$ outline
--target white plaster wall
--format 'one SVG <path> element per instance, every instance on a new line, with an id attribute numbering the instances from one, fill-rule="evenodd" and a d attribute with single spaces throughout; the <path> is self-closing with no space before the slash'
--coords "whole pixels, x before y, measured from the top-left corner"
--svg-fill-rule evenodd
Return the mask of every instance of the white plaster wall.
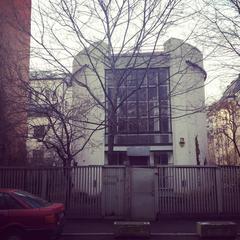
<path id="1" fill-rule="evenodd" d="M 103 89 L 100 84 L 105 84 L 104 61 L 104 54 L 101 53 L 105 51 L 107 45 L 103 44 L 96 43 L 96 48 L 92 47 L 88 49 L 81 51 L 75 58 L 73 62 L 73 73 L 76 73 L 82 66 L 87 65 L 87 67 L 82 71 L 76 74 L 76 79 L 81 82 L 87 85 L 92 92 L 104 105 L 105 97 L 104 99 Z M 96 131 L 92 137 L 92 141 L 88 144 L 86 146 L 75 158 L 78 162 L 78 166 L 85 165 L 104 165 L 104 137 L 105 129 Z M 80 101 L 84 101 L 87 99 L 93 101 L 93 99 L 85 88 L 76 83 L 76 81 L 73 81 L 73 103 L 75 107 Z M 97 124 L 103 121 L 105 117 L 104 113 L 104 109 L 102 108 L 95 101 L 95 106 L 93 106 L 89 114 L 89 121 L 95 121 Z M 80 141 L 76 141 L 74 145 L 82 144 L 84 143 Z M 93 66 L 97 69 L 98 77 L 93 70 Z M 89 128 L 96 127 L 95 125 L 88 124 Z M 89 55 L 91 59 L 90 62 Z"/>
<path id="2" fill-rule="evenodd" d="M 207 139 L 206 116 L 204 112 L 192 113 L 197 109 L 203 106 L 205 97 L 204 90 L 204 74 L 198 69 L 194 67 L 191 67 L 186 63 L 187 59 L 203 68 L 202 55 L 200 51 L 194 47 L 178 39 L 169 39 L 164 45 L 164 49 L 170 56 L 169 64 L 170 68 L 170 78 L 171 100 L 171 105 L 173 141 L 173 151 L 174 165 L 196 164 L 195 140 L 195 136 L 198 136 L 198 139 L 200 151 L 200 160 L 202 165 L 206 156 L 207 158 Z M 185 144 L 182 148 L 179 143 L 180 138 L 184 138 Z"/>

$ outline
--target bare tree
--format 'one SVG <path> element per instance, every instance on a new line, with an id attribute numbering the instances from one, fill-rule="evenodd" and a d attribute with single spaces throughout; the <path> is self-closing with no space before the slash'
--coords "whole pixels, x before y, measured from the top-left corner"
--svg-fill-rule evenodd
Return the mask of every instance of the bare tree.
<path id="1" fill-rule="evenodd" d="M 201 44 L 205 45 L 206 49 L 210 56 L 212 63 L 212 69 L 219 72 L 219 75 L 224 75 L 226 82 L 226 77 L 231 77 L 239 73 L 240 67 L 239 69 L 240 43 L 240 23 L 239 0 L 225 0 L 221 1 L 209 0 L 203 0 L 201 3 L 201 11 L 198 12 L 200 16 L 199 20 L 198 35 L 197 37 Z"/>
<path id="2" fill-rule="evenodd" d="M 240 137 L 240 116 L 239 105 L 236 99 L 231 99 L 227 97 L 223 97 L 220 101 L 212 105 L 208 114 L 208 118 L 210 119 L 212 126 L 209 133 L 209 142 L 211 146 L 211 152 L 212 157 L 215 157 L 215 163 L 223 165 L 240 165 L 240 150 L 239 145 Z"/>
<path id="3" fill-rule="evenodd" d="M 108 153 L 108 160 L 113 158 L 115 139 L 119 126 L 117 115 L 127 100 L 140 92 L 146 78 L 154 64 L 164 65 L 168 58 L 170 53 L 177 49 L 170 48 L 158 58 L 160 41 L 171 28 L 187 20 L 188 16 L 193 12 L 183 13 L 188 3 L 180 0 L 164 1 L 155 0 L 151 1 L 137 1 L 133 0 L 113 1 L 70 1 L 66 0 L 56 1 L 51 0 L 35 7 L 38 14 L 35 21 L 38 32 L 31 36 L 39 48 L 33 49 L 33 54 L 37 57 L 45 60 L 52 68 L 67 72 L 71 75 L 72 81 L 83 89 L 79 93 L 90 99 L 95 107 L 93 113 L 97 109 L 101 109 L 107 114 L 106 119 L 104 115 L 96 117 L 94 121 L 89 121 L 90 127 L 102 125 L 103 120 L 107 131 Z M 179 56 L 173 56 L 172 60 L 179 58 L 178 65 L 175 72 L 168 74 L 164 81 L 167 86 L 169 79 L 178 76 L 178 80 L 173 82 L 166 96 L 173 97 L 188 93 L 204 87 L 202 82 L 187 82 L 184 76 L 193 70 L 206 78 L 206 74 L 202 66 L 202 57 L 195 57 L 200 54 L 196 49 L 190 48 L 180 56 L 185 40 L 179 46 Z M 172 110 L 177 112 L 175 118 L 201 112 L 204 107 L 204 101 L 199 107 L 199 102 L 189 107 L 172 104 Z M 122 95 L 121 89 L 127 78 L 131 78 L 137 68 L 143 68 L 140 79 L 132 90 Z M 112 92 L 109 92 L 109 87 L 105 82 L 105 76 L 104 69 L 107 69 L 107 75 L 111 76 Z M 68 58 L 74 58 L 73 74 L 66 63 Z M 170 118 L 170 106 L 167 102 L 164 115 Z M 186 87 L 179 87 L 183 81 Z M 160 108 L 156 104 L 153 108 Z M 78 55 L 79 49 L 83 50 Z"/>
<path id="4" fill-rule="evenodd" d="M 41 143 L 48 152 L 48 158 L 51 162 L 47 163 L 51 165 L 54 163 L 61 166 L 66 167 L 74 166 L 77 162 L 75 156 L 83 150 L 86 144 L 90 144 L 94 148 L 94 144 L 91 138 L 92 134 L 100 128 L 100 124 L 94 129 L 87 129 L 86 123 L 88 120 L 88 111 L 93 107 L 86 98 L 77 106 L 73 106 L 72 101 L 72 86 L 71 79 L 67 76 L 63 74 L 56 74 L 43 73 L 43 77 L 39 72 L 32 77 L 30 84 L 26 85 L 26 88 L 30 98 L 28 111 L 29 115 L 29 119 L 28 123 L 29 127 L 28 144 L 30 148 L 34 141 Z M 32 164 L 36 164 L 33 159 Z M 43 165 L 43 159 L 40 159 Z M 78 144 L 74 144 L 77 140 Z"/>

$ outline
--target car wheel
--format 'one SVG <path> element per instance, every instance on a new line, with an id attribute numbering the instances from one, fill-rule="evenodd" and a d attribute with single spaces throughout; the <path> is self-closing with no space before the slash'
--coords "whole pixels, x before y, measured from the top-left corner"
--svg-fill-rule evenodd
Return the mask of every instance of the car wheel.
<path id="1" fill-rule="evenodd" d="M 12 230 L 10 233 L 10 231 L 6 234 L 6 238 L 4 239 L 9 240 L 24 240 L 24 236 L 22 235 L 24 235 L 22 231 L 20 230 Z"/>

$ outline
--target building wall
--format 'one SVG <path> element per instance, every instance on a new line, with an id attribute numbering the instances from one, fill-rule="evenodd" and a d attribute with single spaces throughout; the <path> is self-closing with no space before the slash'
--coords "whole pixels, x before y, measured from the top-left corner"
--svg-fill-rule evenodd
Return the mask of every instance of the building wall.
<path id="1" fill-rule="evenodd" d="M 210 156 L 209 161 L 210 164 L 225 165 L 240 165 L 240 158 L 236 147 L 233 142 L 235 142 L 238 148 L 240 141 L 240 110 L 238 104 L 238 96 L 236 95 L 237 98 L 230 100 L 224 96 L 220 100 L 209 107 L 208 118 L 208 147 Z M 235 137 L 233 134 L 235 131 Z"/>
<path id="2" fill-rule="evenodd" d="M 92 48 L 85 50 L 81 51 L 75 58 L 73 62 L 73 70 L 74 78 L 78 80 L 79 82 L 83 82 L 98 99 L 100 99 L 101 103 L 104 104 L 104 97 L 103 90 L 100 83 L 105 84 L 105 78 L 104 61 L 104 57 L 102 53 L 96 49 Z M 93 135 L 91 143 L 87 144 L 83 151 L 79 153 L 76 159 L 79 165 L 104 165 L 104 137 L 105 129 L 100 130 L 96 130 Z M 89 94 L 85 87 L 81 86 L 73 79 L 73 106 L 77 106 L 81 103 L 87 101 L 93 106 L 91 110 L 88 114 L 88 121 L 99 124 L 101 122 L 103 122 L 105 117 L 103 108 L 96 102 L 93 99 Z M 85 142 L 80 140 L 75 143 L 76 149 Z M 106 44 L 103 44 L 98 47 L 104 52 L 106 48 Z M 88 124 L 88 128 L 92 129 L 96 128 L 96 124 Z M 93 66 L 97 69 L 98 75 L 92 71 Z M 79 70 L 84 65 L 88 66 L 81 71 Z M 89 61 L 88 54 L 90 54 L 91 58 L 91 62 Z M 90 130 L 87 135 L 91 134 L 92 131 Z"/>
<path id="3" fill-rule="evenodd" d="M 72 109 L 72 89 L 71 85 L 67 86 L 63 79 L 65 79 L 65 75 L 59 76 L 58 77 L 54 76 L 45 76 L 46 74 L 39 74 L 30 80 L 29 96 L 30 98 L 28 116 L 28 129 L 27 150 L 27 154 L 28 164 L 36 166 L 42 165 L 43 166 L 62 165 L 62 162 L 57 153 L 56 149 L 47 149 L 44 145 L 45 140 L 40 142 L 37 137 L 34 136 L 34 129 L 41 126 L 45 127 L 46 133 L 45 139 L 48 139 L 51 143 L 55 143 L 58 147 L 62 142 L 65 143 L 64 139 L 58 140 L 55 133 L 53 133 L 53 129 L 56 130 L 58 135 L 61 136 L 62 125 L 60 125 L 61 121 L 59 121 L 60 116 L 61 112 L 65 117 L 70 116 Z M 59 112 L 59 114 L 47 115 L 42 114 L 42 111 L 46 111 L 51 108 L 51 105 L 55 105 Z M 34 155 L 38 151 L 43 156 L 38 159 L 34 159 Z M 53 123 L 52 126 L 49 121 L 49 117 L 52 119 Z M 39 76 L 43 75 L 43 77 Z"/>
<path id="4" fill-rule="evenodd" d="M 30 39 L 31 5 L 31 0 L 1 0 L 0 3 L 0 99 L 0 165 L 25 165 L 26 153 L 25 138 L 27 131 L 26 93 L 23 89 L 24 83 L 28 81 L 29 62 Z"/>
<path id="5" fill-rule="evenodd" d="M 170 59 L 169 63 L 171 80 L 170 78 L 171 92 L 172 120 L 173 142 L 173 156 L 175 165 L 190 164 L 197 164 L 196 157 L 195 137 L 197 136 L 200 150 L 200 162 L 203 164 L 207 155 L 207 141 L 206 114 L 204 111 L 196 112 L 195 111 L 203 109 L 205 105 L 204 80 L 203 71 L 202 73 L 198 67 L 192 67 L 196 64 L 203 69 L 202 53 L 196 48 L 178 39 L 169 39 L 164 45 L 165 52 L 170 54 Z M 185 143 L 182 147 L 179 143 L 181 138 L 184 138 Z M 187 61 L 193 62 L 193 66 L 188 64 Z"/>
<path id="6" fill-rule="evenodd" d="M 160 150 L 168 150 L 173 151 L 173 156 L 170 156 L 169 163 L 179 165 L 190 164 L 197 165 L 196 157 L 195 136 L 198 140 L 200 153 L 199 157 L 202 165 L 207 155 L 207 151 L 206 144 L 207 140 L 206 117 L 204 112 L 198 112 L 193 114 L 196 110 L 204 107 L 204 73 L 202 59 L 202 55 L 200 51 L 192 46 L 177 39 L 171 39 L 164 44 L 164 51 L 150 63 L 152 67 L 169 67 L 170 71 L 170 89 L 171 107 L 173 139 L 173 146 L 150 146 L 150 164 L 153 164 L 153 151 Z M 76 79 L 81 82 L 85 83 L 95 94 L 95 90 L 99 95 L 103 102 L 104 100 L 104 95 L 100 86 L 98 77 L 91 69 L 91 65 L 86 54 L 91 54 L 94 63 L 98 68 L 98 73 L 103 84 L 105 83 L 104 74 L 104 64 L 103 55 L 98 51 L 89 49 L 87 53 L 83 51 L 76 56 L 73 63 L 73 73 L 76 73 Z M 104 130 L 96 132 L 94 139 L 98 143 L 98 147 L 89 147 L 83 150 L 79 157 L 80 161 L 80 165 L 99 164 L 107 163 L 103 151 L 108 149 L 104 147 Z M 85 88 L 75 84 L 73 91 L 73 105 L 77 104 L 80 95 L 83 99 L 89 97 Z M 94 108 L 89 119 L 104 119 L 104 112 L 103 108 Z M 118 62 L 117 67 L 126 67 L 126 61 L 123 57 L 121 61 Z M 123 147 L 115 146 L 114 151 L 127 151 L 127 146 Z M 138 58 L 137 61 L 139 66 L 143 67 L 144 58 Z M 80 73 L 76 72 L 87 63 L 88 67 Z M 184 138 L 185 144 L 181 147 L 179 144 L 180 138 Z M 103 49 L 106 48 L 104 44 Z"/>

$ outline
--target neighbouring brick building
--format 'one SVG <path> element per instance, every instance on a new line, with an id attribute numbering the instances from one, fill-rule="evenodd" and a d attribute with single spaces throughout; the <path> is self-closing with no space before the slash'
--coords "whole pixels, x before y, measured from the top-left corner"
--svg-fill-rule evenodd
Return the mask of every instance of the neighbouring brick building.
<path id="1" fill-rule="evenodd" d="M 27 132 L 26 94 L 24 90 L 24 83 L 28 81 L 30 42 L 31 8 L 31 0 L 1 0 L 0 3 L 0 165 L 24 165 L 26 158 L 26 148 L 25 137 Z"/>

